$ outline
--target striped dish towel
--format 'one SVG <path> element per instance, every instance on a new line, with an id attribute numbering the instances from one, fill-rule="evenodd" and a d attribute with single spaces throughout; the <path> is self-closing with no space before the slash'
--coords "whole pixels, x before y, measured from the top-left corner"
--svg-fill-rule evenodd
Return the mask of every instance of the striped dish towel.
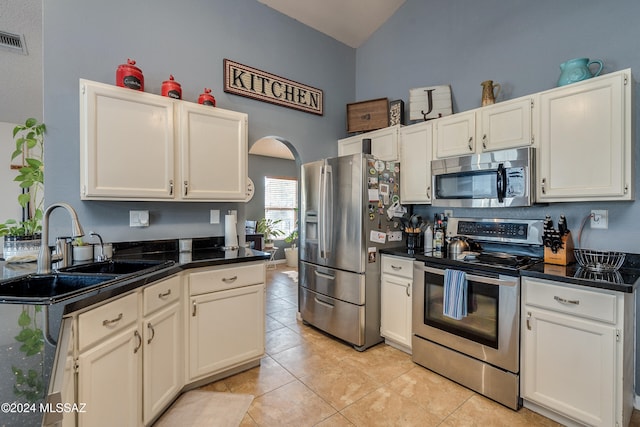
<path id="1" fill-rule="evenodd" d="M 466 273 L 458 270 L 446 269 L 444 279 L 443 315 L 460 321 L 462 318 L 467 316 L 467 284 Z"/>

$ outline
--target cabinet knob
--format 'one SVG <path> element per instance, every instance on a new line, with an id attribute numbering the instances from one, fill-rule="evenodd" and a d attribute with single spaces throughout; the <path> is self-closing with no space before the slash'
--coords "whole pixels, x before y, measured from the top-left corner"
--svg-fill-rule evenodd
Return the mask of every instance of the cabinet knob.
<path id="1" fill-rule="evenodd" d="M 472 135 L 471 137 L 469 137 L 468 143 L 468 147 L 470 151 L 473 151 L 473 147 L 472 145 L 473 139 Z"/>
<path id="2" fill-rule="evenodd" d="M 134 336 L 137 338 L 138 342 L 138 343 L 135 349 L 134 350 L 134 354 L 136 354 L 141 347 L 142 345 L 142 338 L 138 330 L 135 330 L 134 332 Z"/>
<path id="3" fill-rule="evenodd" d="M 150 344 L 154 338 L 155 334 L 155 331 L 150 321 L 147 325 L 148 330 L 150 331 L 151 335 L 147 342 L 147 344 Z"/>
<path id="4" fill-rule="evenodd" d="M 542 178 L 541 185 L 541 190 L 542 194 L 546 194 L 546 190 L 545 188 L 546 182 L 546 178 Z"/>
<path id="5" fill-rule="evenodd" d="M 173 195 L 174 187 L 173 180 L 170 180 L 169 183 L 169 195 L 171 196 Z"/>
<path id="6" fill-rule="evenodd" d="M 411 283 L 407 283 L 406 288 L 406 293 L 407 297 L 411 297 L 410 289 L 411 285 Z"/>
<path id="7" fill-rule="evenodd" d="M 486 140 L 487 142 L 487 136 L 488 135 L 484 134 L 482 140 L 482 145 L 485 150 L 487 147 Z"/>

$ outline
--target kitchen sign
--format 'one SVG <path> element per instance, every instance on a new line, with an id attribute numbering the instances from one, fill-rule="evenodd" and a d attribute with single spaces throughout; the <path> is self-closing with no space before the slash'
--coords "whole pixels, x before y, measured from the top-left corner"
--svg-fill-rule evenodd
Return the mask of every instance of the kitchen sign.
<path id="1" fill-rule="evenodd" d="M 323 115 L 323 91 L 319 89 L 292 81 L 224 58 L 224 92 L 230 93 L 262 101 L 319 115 Z"/>

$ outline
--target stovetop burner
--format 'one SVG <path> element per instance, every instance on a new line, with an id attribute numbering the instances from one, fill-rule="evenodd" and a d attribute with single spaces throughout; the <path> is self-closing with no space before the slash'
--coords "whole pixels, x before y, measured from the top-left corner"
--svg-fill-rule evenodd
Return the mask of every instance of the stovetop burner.
<path id="1" fill-rule="evenodd" d="M 522 267 L 530 265 L 533 263 L 537 262 L 537 259 L 533 259 L 529 256 L 516 255 L 502 252 L 484 252 L 477 255 L 476 258 L 479 262 L 492 264 L 496 264 L 514 267 Z"/>

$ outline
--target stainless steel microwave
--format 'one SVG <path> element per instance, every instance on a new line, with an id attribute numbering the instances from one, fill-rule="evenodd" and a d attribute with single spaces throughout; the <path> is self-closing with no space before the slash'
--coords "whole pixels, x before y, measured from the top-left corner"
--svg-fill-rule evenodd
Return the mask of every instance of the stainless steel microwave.
<path id="1" fill-rule="evenodd" d="M 431 161 L 433 197 L 432 206 L 455 207 L 510 207 L 529 206 L 534 203 L 535 195 L 533 187 L 534 161 L 534 148 L 516 148 L 436 160 Z"/>

